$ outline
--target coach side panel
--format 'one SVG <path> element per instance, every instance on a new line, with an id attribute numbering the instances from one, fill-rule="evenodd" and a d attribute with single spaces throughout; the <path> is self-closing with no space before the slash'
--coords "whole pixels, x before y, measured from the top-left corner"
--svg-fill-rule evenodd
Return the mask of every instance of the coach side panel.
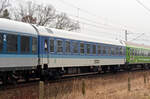
<path id="1" fill-rule="evenodd" d="M 142 48 L 131 47 L 127 46 L 127 59 L 126 59 L 129 64 L 137 64 L 146 63 L 150 63 L 150 49 L 146 49 Z"/>
<path id="2" fill-rule="evenodd" d="M 25 35 L 22 33 L 19 34 L 19 33 L 7 31 L 0 31 L 0 71 L 6 70 L 10 70 L 15 69 L 15 70 L 26 69 L 36 68 L 38 60 L 37 47 L 37 37 L 32 35 Z"/>
<path id="3" fill-rule="evenodd" d="M 40 56 L 41 64 L 48 64 L 49 68 L 62 67 L 67 67 L 86 66 L 92 66 L 111 65 L 116 65 L 125 64 L 126 59 L 125 56 L 125 47 L 121 46 L 117 46 L 106 44 L 89 42 L 74 40 L 67 39 L 61 38 L 51 37 L 47 37 L 41 36 L 40 39 L 40 53 L 41 51 Z"/>

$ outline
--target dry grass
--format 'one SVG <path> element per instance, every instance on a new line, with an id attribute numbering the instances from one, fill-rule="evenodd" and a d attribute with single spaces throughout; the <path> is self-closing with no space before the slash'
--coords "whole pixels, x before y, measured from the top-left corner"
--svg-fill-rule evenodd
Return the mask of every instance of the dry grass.
<path id="1" fill-rule="evenodd" d="M 150 84 L 149 80 L 150 76 L 150 72 L 136 72 L 132 73 L 127 73 L 111 75 L 111 76 L 102 77 L 78 80 L 68 81 L 64 83 L 58 83 L 45 85 L 45 99 L 150 99 Z M 131 90 L 129 91 L 128 91 L 128 76 L 131 80 L 130 82 L 131 86 Z M 146 83 L 144 83 L 144 76 L 145 74 L 145 79 Z M 83 92 L 84 91 L 86 92 Z"/>
<path id="2" fill-rule="evenodd" d="M 150 75 L 150 71 L 144 72 L 145 71 L 141 72 L 123 73 L 119 74 L 121 73 L 110 75 L 105 75 L 101 77 L 90 78 L 84 79 L 77 79 L 69 81 L 62 82 L 52 83 L 45 84 L 44 89 L 44 99 L 150 99 Z M 39 89 L 38 85 L 31 85 L 33 86 L 24 87 L 2 91 L 0 91 L 0 99 L 38 99 L 39 95 Z M 128 85 L 132 85 L 131 86 L 130 91 L 128 89 Z M 128 82 L 128 78 L 130 78 L 130 84 Z M 145 81 L 144 79 L 145 76 Z"/>

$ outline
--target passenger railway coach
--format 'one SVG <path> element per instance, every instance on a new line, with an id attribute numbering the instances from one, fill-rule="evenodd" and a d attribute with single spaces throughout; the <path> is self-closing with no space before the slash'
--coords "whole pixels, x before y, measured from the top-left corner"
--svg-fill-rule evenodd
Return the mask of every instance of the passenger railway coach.
<path id="1" fill-rule="evenodd" d="M 27 80 L 31 77 L 39 77 L 42 79 L 48 79 L 52 77 L 59 76 L 63 74 L 71 74 L 78 73 L 93 72 L 102 71 L 106 72 L 108 69 L 113 71 L 117 68 L 124 65 L 126 61 L 126 54 L 125 43 L 118 41 L 110 41 L 101 37 L 97 37 L 91 36 L 85 34 L 66 31 L 56 29 L 48 28 L 40 26 L 28 24 L 5 19 L 0 19 L 0 77 L 4 84 L 10 79 L 14 81 L 23 78 Z"/>

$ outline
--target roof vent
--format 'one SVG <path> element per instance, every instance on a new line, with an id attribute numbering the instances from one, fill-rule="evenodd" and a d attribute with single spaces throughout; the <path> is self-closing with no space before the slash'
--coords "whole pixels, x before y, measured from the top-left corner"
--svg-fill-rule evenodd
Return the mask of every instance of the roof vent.
<path id="1" fill-rule="evenodd" d="M 51 29 L 47 28 L 44 29 L 46 29 L 48 33 L 53 34 L 53 31 Z"/>

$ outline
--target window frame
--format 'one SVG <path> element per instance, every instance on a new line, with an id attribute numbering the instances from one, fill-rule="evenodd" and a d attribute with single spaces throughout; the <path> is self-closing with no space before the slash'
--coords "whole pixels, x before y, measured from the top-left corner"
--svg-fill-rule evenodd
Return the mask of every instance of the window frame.
<path id="1" fill-rule="evenodd" d="M 112 56 L 112 52 L 111 48 L 113 47 L 109 46 L 107 47 L 108 55 L 108 56 Z"/>
<path id="2" fill-rule="evenodd" d="M 20 42 L 18 42 L 19 40 L 19 35 L 15 34 L 6 34 L 6 46 L 5 44 L 6 48 L 6 53 L 12 53 L 17 54 L 20 50 Z M 8 51 L 8 35 L 12 35 L 17 37 L 16 44 L 17 44 L 16 49 L 16 51 Z M 14 40 L 14 37 L 13 38 Z M 18 48 L 19 48 L 19 49 L 18 50 Z"/>
<path id="3" fill-rule="evenodd" d="M 85 42 L 79 42 L 80 48 L 80 54 L 83 55 L 85 54 L 85 43 L 86 44 Z M 83 50 L 82 48 L 81 50 L 81 44 L 83 44 Z M 82 50 L 84 51 L 82 54 L 81 51 Z"/>
<path id="4" fill-rule="evenodd" d="M 55 53 L 55 39 L 54 38 L 50 38 L 49 40 L 49 52 L 51 53 Z M 51 52 L 51 42 L 50 41 L 53 40 L 53 52 Z"/>
<path id="5" fill-rule="evenodd" d="M 56 53 L 59 54 L 63 54 L 64 50 L 63 43 L 63 39 L 56 39 Z M 62 52 L 58 52 L 58 41 L 61 41 L 62 42 L 61 46 L 62 44 Z"/>
<path id="6" fill-rule="evenodd" d="M 20 35 L 20 53 L 23 54 L 27 54 L 31 53 L 31 37 L 30 36 Z M 26 51 L 22 51 L 22 44 L 23 46 L 22 41 L 22 37 L 24 37 L 28 38 L 29 42 L 28 46 L 29 48 L 27 52 Z M 25 39 L 25 41 L 26 41 L 26 40 Z M 26 43 L 25 42 L 25 44 L 26 44 Z"/>
<path id="7" fill-rule="evenodd" d="M 101 49 L 101 44 L 97 44 L 97 55 L 101 55 L 102 50 Z M 100 46 L 100 51 L 99 49 Z M 99 52 L 100 52 L 100 53 L 99 54 Z"/>
<path id="8" fill-rule="evenodd" d="M 33 54 L 37 54 L 38 52 L 38 38 L 36 37 L 30 37 L 32 38 L 31 43 L 32 41 L 31 48 L 31 53 Z M 33 50 L 33 39 L 36 39 L 36 51 L 34 53 Z"/>
<path id="9" fill-rule="evenodd" d="M 44 49 L 44 53 L 49 53 L 49 38 L 44 37 L 43 44 L 44 42 L 43 46 L 44 44 L 43 48 L 44 47 L 43 51 Z M 45 49 L 45 41 L 47 41 L 47 52 Z"/>
<path id="10" fill-rule="evenodd" d="M 72 44 L 70 40 L 66 40 L 64 41 L 65 45 L 65 53 L 69 54 L 73 51 L 71 51 L 71 46 Z M 66 48 L 66 42 L 69 42 L 70 43 L 70 47 L 68 48 L 70 48 L 70 52 L 67 52 L 66 50 L 67 46 Z"/>
<path id="11" fill-rule="evenodd" d="M 72 51 L 70 51 L 74 54 L 78 54 L 80 53 L 79 50 L 79 42 L 74 40 L 75 41 L 71 41 L 71 43 L 72 49 L 71 47 Z M 76 44 L 77 45 L 76 49 L 75 46 L 72 44 Z M 74 49 L 78 50 L 77 51 L 76 53 L 74 52 L 75 50 Z"/>
<path id="12" fill-rule="evenodd" d="M 94 44 L 93 42 L 92 47 L 92 54 L 95 55 L 97 54 L 97 44 Z M 94 52 L 93 48 L 94 50 L 94 45 L 95 47 L 95 52 Z"/>
<path id="13" fill-rule="evenodd" d="M 91 54 L 91 43 L 86 43 L 85 45 L 86 49 L 85 47 L 86 52 L 84 52 L 88 55 L 90 55 Z M 88 54 L 88 49 L 87 45 L 89 45 L 90 46 L 89 49 L 90 49 Z"/>
<path id="14" fill-rule="evenodd" d="M 0 47 L 2 47 L 0 51 L 0 53 L 3 53 L 4 51 L 4 43 L 5 39 L 4 41 L 5 37 L 4 39 L 4 33 L 1 33 L 0 31 L 0 35 L 2 36 L 2 46 Z"/>
<path id="15" fill-rule="evenodd" d="M 102 45 L 102 55 L 106 55 L 107 54 L 106 51 L 106 45 Z M 104 54 L 104 52 L 105 52 L 105 53 Z"/>

